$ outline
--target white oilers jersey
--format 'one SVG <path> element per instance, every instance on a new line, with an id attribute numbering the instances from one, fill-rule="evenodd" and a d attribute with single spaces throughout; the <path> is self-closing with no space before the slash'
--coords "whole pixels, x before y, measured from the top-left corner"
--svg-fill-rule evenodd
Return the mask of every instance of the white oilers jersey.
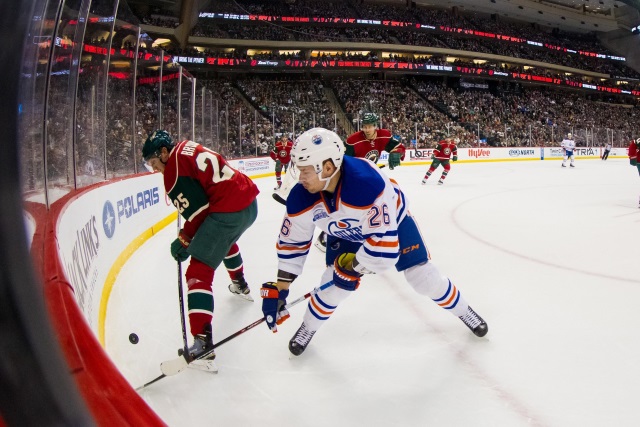
<path id="1" fill-rule="evenodd" d="M 565 137 L 561 143 L 561 147 L 568 151 L 572 152 L 575 148 L 575 141 L 571 139 L 566 139 Z"/>
<path id="2" fill-rule="evenodd" d="M 396 183 L 383 174 L 374 164 L 367 160 L 345 156 L 343 161 L 340 180 L 333 194 L 325 192 L 310 194 L 300 183 L 293 187 L 287 201 L 287 208 L 276 247 L 279 260 L 279 269 L 297 275 L 301 274 L 303 266 L 312 243 L 315 226 L 326 233 L 344 240 L 363 243 L 357 253 L 358 262 L 371 272 L 380 272 L 395 265 L 399 256 L 398 225 L 407 214 L 407 203 L 402 192 Z"/>

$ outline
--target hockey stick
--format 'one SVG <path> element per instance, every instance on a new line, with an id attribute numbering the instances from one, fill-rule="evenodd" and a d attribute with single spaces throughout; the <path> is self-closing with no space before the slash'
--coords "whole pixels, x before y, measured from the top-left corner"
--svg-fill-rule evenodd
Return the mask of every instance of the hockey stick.
<path id="1" fill-rule="evenodd" d="M 202 354 L 198 357 L 189 361 L 185 358 L 187 353 L 175 359 L 167 361 L 161 363 L 162 374 L 156 378 L 135 389 L 137 391 L 141 390 L 154 383 L 166 377 L 175 375 L 181 372 L 193 361 L 203 359 L 213 353 L 215 349 L 233 339 L 255 327 L 265 321 L 264 317 L 257 320 L 241 329 L 218 342 L 213 345 L 212 349 Z M 289 309 L 312 296 L 333 285 L 333 281 L 330 281 L 312 290 L 288 304 L 284 306 L 284 309 Z"/>
<path id="2" fill-rule="evenodd" d="M 177 260 L 178 285 L 179 297 L 180 311 L 181 323 L 183 342 L 183 350 L 186 355 L 188 348 L 188 344 L 186 332 L 186 324 L 184 308 L 184 302 L 182 280 L 182 273 L 181 262 Z M 180 213 L 178 213 L 177 221 L 178 235 L 180 232 L 181 227 L 180 222 Z"/>

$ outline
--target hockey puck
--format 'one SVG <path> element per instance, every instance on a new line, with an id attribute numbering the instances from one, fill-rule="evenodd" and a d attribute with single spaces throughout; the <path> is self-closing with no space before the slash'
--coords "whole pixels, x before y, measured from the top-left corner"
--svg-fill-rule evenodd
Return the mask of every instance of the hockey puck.
<path id="1" fill-rule="evenodd" d="M 137 344 L 139 342 L 139 338 L 135 333 L 131 333 L 129 336 L 129 341 L 133 344 Z"/>

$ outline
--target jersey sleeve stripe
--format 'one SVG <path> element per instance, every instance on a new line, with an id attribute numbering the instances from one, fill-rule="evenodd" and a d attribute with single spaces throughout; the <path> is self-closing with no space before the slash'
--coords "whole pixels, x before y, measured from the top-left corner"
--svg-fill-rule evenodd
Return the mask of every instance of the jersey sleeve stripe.
<path id="1" fill-rule="evenodd" d="M 386 258 L 393 259 L 398 257 L 398 251 L 396 250 L 392 252 L 387 252 L 373 251 L 369 249 L 367 245 L 363 245 L 362 248 L 365 252 L 368 255 L 375 258 Z"/>
<path id="2" fill-rule="evenodd" d="M 203 211 L 206 210 L 208 210 L 209 206 L 209 203 L 205 204 L 207 205 L 204 205 L 199 209 L 192 214 L 188 219 L 188 221 L 192 221 L 195 217 Z"/>

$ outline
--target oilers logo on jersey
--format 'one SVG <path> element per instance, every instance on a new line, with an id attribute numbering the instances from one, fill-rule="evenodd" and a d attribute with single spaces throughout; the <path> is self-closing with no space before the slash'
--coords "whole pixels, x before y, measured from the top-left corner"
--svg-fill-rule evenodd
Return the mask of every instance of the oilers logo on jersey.
<path id="1" fill-rule="evenodd" d="M 327 227 L 329 234 L 345 240 L 357 242 L 363 241 L 362 230 L 358 220 L 353 218 L 343 218 L 340 220 L 332 221 L 327 224 Z"/>

